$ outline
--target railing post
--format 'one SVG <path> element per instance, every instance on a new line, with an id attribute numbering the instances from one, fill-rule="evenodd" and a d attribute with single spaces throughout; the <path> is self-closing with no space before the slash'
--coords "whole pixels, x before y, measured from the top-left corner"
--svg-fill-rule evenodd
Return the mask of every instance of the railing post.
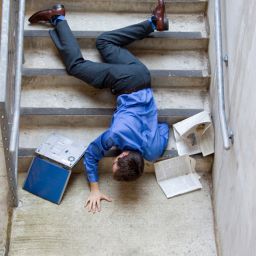
<path id="1" fill-rule="evenodd" d="M 25 0 L 13 1 L 7 0 L 3 0 L 2 5 L 1 41 L 0 54 L 1 52 L 0 69 L 0 76 L 1 80 L 0 89 L 0 112 L 1 122 L 0 120 L 2 134 L 8 180 L 10 192 L 10 202 L 11 206 L 18 206 L 17 180 L 18 166 L 18 136 L 20 104 L 21 84 L 22 57 L 23 49 L 24 12 L 25 8 Z M 17 16 L 17 10 L 19 10 L 19 14 Z M 18 29 L 16 26 L 18 23 Z"/>

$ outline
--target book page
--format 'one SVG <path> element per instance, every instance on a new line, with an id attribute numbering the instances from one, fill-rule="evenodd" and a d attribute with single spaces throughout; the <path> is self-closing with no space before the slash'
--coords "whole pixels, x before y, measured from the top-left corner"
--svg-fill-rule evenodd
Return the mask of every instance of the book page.
<path id="1" fill-rule="evenodd" d="M 169 198 L 186 193 L 197 190 L 202 188 L 202 186 L 198 178 L 197 174 L 191 173 L 190 174 L 182 176 L 177 177 L 170 179 L 158 182 L 163 191 L 167 197 L 168 198 Z"/>
<path id="2" fill-rule="evenodd" d="M 201 153 L 200 142 L 200 141 L 198 138 L 198 137 L 197 133 L 193 132 L 192 131 L 189 135 L 188 133 L 188 137 L 185 141 L 174 129 L 174 134 L 176 141 L 176 145 L 178 153 L 180 156 L 187 155 L 192 155 L 196 154 Z"/>
<path id="3" fill-rule="evenodd" d="M 157 181 L 161 181 L 187 174 L 194 172 L 194 168 L 193 170 L 195 160 L 186 155 L 187 156 L 181 156 L 161 161 L 158 162 L 154 164 Z"/>
<path id="4" fill-rule="evenodd" d="M 203 155 L 204 156 L 210 155 L 210 154 L 214 153 L 214 130 L 212 124 L 202 135 L 200 139 L 200 148 Z"/>
<path id="5" fill-rule="evenodd" d="M 185 139 L 187 138 L 188 132 L 195 132 L 195 131 L 198 125 L 204 128 L 205 130 L 211 123 L 211 118 L 209 112 L 205 111 L 203 111 L 199 113 L 184 120 L 173 125 L 174 129 L 179 135 Z"/>

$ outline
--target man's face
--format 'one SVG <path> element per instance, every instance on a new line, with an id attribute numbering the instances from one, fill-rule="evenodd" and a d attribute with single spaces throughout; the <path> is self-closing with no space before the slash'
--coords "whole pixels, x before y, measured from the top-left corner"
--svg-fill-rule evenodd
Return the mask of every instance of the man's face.
<path id="1" fill-rule="evenodd" d="M 112 165 L 112 170 L 114 174 L 118 169 L 118 164 L 117 166 L 118 159 L 128 155 L 129 153 L 129 151 L 125 151 L 123 152 L 115 158 Z"/>

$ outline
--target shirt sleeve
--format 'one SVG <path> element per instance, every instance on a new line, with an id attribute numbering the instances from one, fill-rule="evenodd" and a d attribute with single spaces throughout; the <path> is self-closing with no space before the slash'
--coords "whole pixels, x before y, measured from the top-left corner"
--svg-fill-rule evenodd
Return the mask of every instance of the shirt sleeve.
<path id="1" fill-rule="evenodd" d="M 98 182 L 99 179 L 98 174 L 98 162 L 112 146 L 116 145 L 115 141 L 114 140 L 114 134 L 109 130 L 107 130 L 89 145 L 84 155 L 84 165 L 86 169 L 87 175 L 89 182 Z"/>

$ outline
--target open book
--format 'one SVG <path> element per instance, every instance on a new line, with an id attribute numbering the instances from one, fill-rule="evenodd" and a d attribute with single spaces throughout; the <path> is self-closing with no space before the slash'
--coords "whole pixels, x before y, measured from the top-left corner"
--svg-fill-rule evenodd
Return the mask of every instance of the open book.
<path id="1" fill-rule="evenodd" d="M 181 156 L 161 161 L 154 163 L 155 168 L 156 178 L 158 183 L 168 199 L 169 198 L 196 190 L 203 188 L 199 180 L 200 176 L 195 172 L 195 160 L 187 155 L 185 156 Z"/>

